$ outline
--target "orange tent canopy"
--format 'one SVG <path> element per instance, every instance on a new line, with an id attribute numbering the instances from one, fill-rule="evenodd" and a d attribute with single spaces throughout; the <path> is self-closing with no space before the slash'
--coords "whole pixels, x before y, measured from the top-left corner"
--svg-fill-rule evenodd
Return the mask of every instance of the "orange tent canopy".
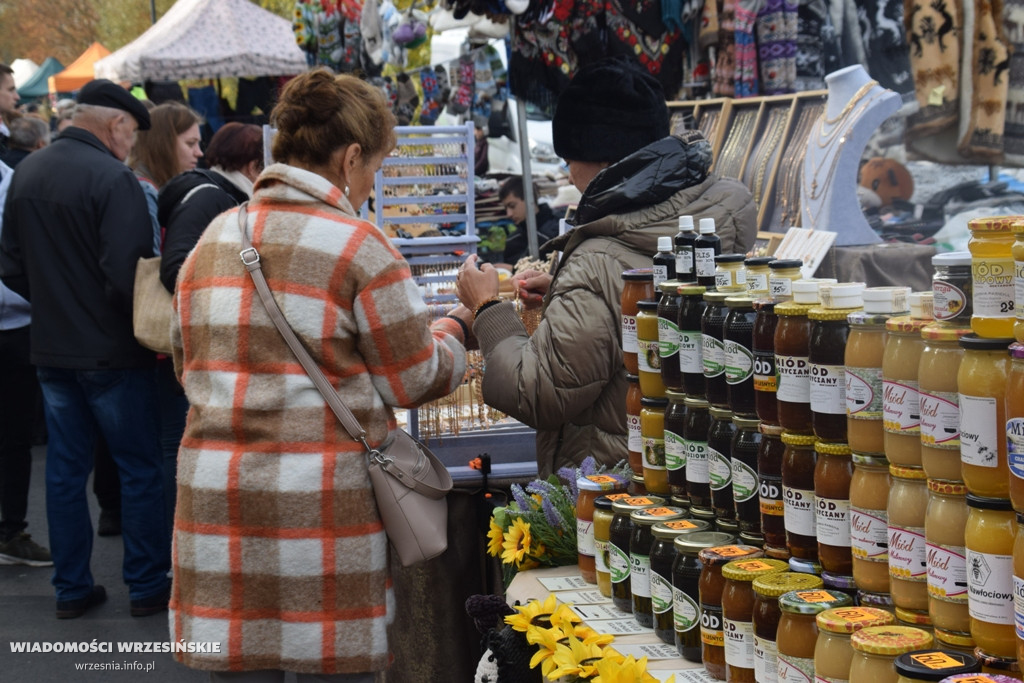
<path id="1" fill-rule="evenodd" d="M 89 48 L 64 70 L 48 78 L 49 93 L 71 92 L 79 89 L 85 84 L 95 79 L 93 64 L 100 59 L 109 55 L 110 51 L 98 42 L 94 42 Z"/>

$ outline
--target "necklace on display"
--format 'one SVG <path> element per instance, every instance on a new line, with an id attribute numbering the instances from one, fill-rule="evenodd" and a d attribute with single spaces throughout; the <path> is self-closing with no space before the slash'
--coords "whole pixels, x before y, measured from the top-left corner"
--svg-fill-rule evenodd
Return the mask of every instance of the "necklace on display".
<path id="1" fill-rule="evenodd" d="M 837 116 L 831 119 L 827 117 L 827 106 L 818 122 L 819 135 L 815 138 L 819 147 L 826 147 L 835 135 L 845 127 L 853 109 L 869 91 L 878 85 L 877 81 L 871 80 L 857 91 Z M 829 126 L 827 131 L 825 125 Z"/>
<path id="2" fill-rule="evenodd" d="M 834 124 L 842 120 L 863 96 L 871 89 L 879 83 L 875 80 L 871 80 L 860 88 L 852 97 L 836 117 L 830 118 L 827 115 L 827 107 L 821 118 L 828 124 Z"/>
<path id="3" fill-rule="evenodd" d="M 846 132 L 838 139 L 838 143 L 833 151 L 832 146 L 835 138 L 831 136 L 824 145 L 817 139 L 818 146 L 823 149 L 819 162 L 813 172 L 810 184 L 804 179 L 805 190 L 808 191 L 808 198 L 815 200 L 824 196 L 831 184 L 832 178 L 839 163 L 842 148 L 847 138 Z M 874 102 L 888 91 L 883 90 L 861 104 L 860 108 L 853 114 L 852 121 L 856 121 L 865 110 Z M 818 178 L 820 173 L 827 161 L 831 161 L 827 175 L 822 184 L 819 187 Z M 822 119 L 818 119 L 817 130 L 821 130 L 820 124 Z M 851 126 L 847 126 L 845 131 L 849 131 Z"/>

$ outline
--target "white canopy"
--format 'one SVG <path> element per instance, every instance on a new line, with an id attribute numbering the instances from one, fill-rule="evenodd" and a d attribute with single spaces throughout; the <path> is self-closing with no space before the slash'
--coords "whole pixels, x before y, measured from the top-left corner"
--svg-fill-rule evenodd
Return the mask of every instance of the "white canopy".
<path id="1" fill-rule="evenodd" d="M 35 73 L 41 67 L 30 59 L 24 58 L 14 59 L 10 66 L 14 72 L 13 76 L 16 88 L 19 88 L 27 82 Z"/>
<path id="2" fill-rule="evenodd" d="M 257 6 L 248 0 L 178 0 L 162 18 L 134 41 L 94 64 L 96 78 L 107 78 L 115 81 L 176 80 L 199 78 L 276 76 L 299 74 L 308 68 L 305 56 L 297 44 L 289 21 Z"/>

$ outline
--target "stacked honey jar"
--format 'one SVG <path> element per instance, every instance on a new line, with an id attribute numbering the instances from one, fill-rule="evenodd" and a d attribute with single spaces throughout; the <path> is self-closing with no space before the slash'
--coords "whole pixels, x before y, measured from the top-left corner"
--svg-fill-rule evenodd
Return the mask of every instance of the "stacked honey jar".
<path id="1" fill-rule="evenodd" d="M 800 278 L 800 263 L 720 253 L 712 222 L 682 217 L 675 241 L 661 241 L 652 268 L 623 273 L 623 343 L 630 380 L 627 413 L 632 481 L 580 483 L 588 492 L 596 580 L 603 593 L 716 678 L 734 681 L 883 680 L 967 677 L 979 671 L 1019 677 L 1018 652 L 1024 637 L 1024 546 L 1015 515 L 1024 512 L 1024 344 L 1024 314 L 1024 262 L 1024 217 L 972 220 L 970 252 L 936 255 L 932 292 Z"/>

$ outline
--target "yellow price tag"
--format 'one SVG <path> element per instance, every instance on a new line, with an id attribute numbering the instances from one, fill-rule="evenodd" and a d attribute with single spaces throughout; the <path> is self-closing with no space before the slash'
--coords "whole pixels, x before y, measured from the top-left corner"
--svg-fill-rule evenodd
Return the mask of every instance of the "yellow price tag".
<path id="1" fill-rule="evenodd" d="M 930 669 L 943 669 L 963 666 L 963 662 L 959 661 L 943 652 L 937 651 L 935 652 L 930 652 L 910 655 L 910 658 L 922 665 Z"/>

